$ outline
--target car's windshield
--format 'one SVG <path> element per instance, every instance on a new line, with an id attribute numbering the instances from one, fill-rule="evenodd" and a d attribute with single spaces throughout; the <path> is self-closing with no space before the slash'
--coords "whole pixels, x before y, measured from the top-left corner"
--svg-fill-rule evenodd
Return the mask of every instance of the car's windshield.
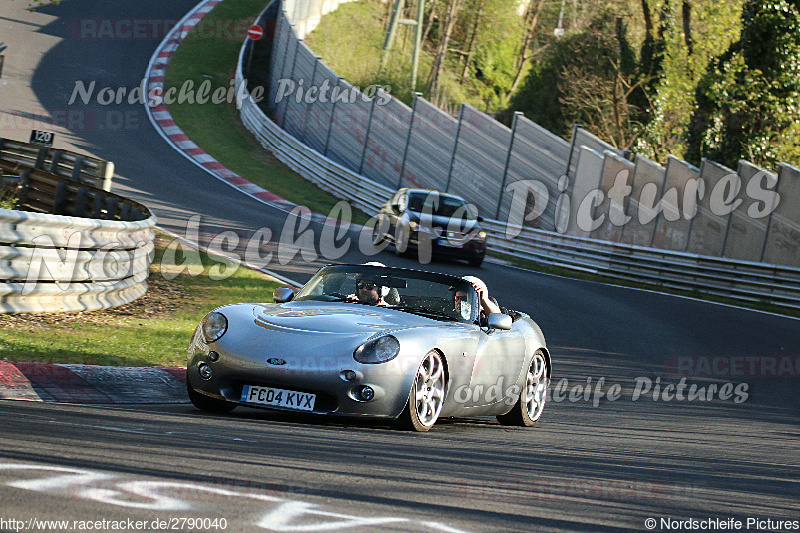
<path id="1" fill-rule="evenodd" d="M 316 301 L 345 302 L 363 305 L 376 305 L 441 320 L 471 323 L 478 317 L 477 296 L 471 285 L 465 280 L 447 275 L 404 269 L 364 265 L 339 265 L 322 268 L 298 293 L 293 301 Z"/>
<path id="2" fill-rule="evenodd" d="M 474 207 L 469 205 L 462 199 L 450 196 L 432 193 L 414 192 L 409 194 L 408 205 L 408 210 L 419 213 L 430 213 L 437 216 L 470 220 L 475 219 Z"/>

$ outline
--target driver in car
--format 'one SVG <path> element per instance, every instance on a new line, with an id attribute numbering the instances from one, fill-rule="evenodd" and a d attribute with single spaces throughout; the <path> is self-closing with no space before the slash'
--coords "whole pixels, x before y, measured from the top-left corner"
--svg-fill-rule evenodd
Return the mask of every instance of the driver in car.
<path id="1" fill-rule="evenodd" d="M 349 295 L 348 298 L 369 305 L 387 305 L 383 297 L 384 287 L 378 284 L 372 279 L 365 277 L 356 276 L 356 293 L 353 295 Z"/>

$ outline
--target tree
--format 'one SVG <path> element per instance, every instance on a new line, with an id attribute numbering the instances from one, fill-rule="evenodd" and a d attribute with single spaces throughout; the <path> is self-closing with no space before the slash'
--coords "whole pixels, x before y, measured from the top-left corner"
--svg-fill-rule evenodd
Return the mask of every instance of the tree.
<path id="1" fill-rule="evenodd" d="M 631 96 L 631 102 L 638 110 L 635 120 L 642 123 L 649 123 L 653 117 L 653 107 L 651 103 L 658 91 L 658 87 L 664 75 L 664 58 L 666 50 L 666 36 L 671 28 L 671 18 L 672 10 L 670 0 L 665 0 L 661 7 L 660 18 L 657 33 L 655 29 L 647 0 L 641 0 L 643 15 L 645 23 L 645 36 L 640 49 L 639 78 L 642 82 L 633 92 Z"/>
<path id="2" fill-rule="evenodd" d="M 440 82 L 442 73 L 444 69 L 446 55 L 449 49 L 450 38 L 457 21 L 462 0 L 449 0 L 447 11 L 445 18 L 441 25 L 438 45 L 436 51 L 429 81 L 429 89 L 431 101 L 436 102 L 440 99 Z"/>
<path id="3" fill-rule="evenodd" d="M 682 5 L 682 16 L 684 37 L 684 41 L 689 54 L 693 54 L 693 46 L 691 24 L 691 4 L 687 0 L 683 0 Z"/>
<path id="4" fill-rule="evenodd" d="M 636 80 L 636 64 L 626 39 L 622 18 L 616 18 L 616 34 L 609 32 L 608 21 L 601 21 L 595 26 L 597 30 L 575 43 L 575 55 L 581 60 L 573 60 L 562 69 L 558 86 L 562 105 L 570 110 L 570 122 L 582 123 L 585 128 L 608 141 L 617 148 L 630 149 L 641 129 L 636 120 L 637 108 L 631 104 L 631 97 L 642 84 L 642 80 Z"/>
<path id="5" fill-rule="evenodd" d="M 732 44 L 726 52 L 711 62 L 696 90 L 696 106 L 689 134 L 687 158 L 697 164 L 703 156 L 735 168 L 741 157 L 763 166 L 775 165 L 782 159 L 796 164 L 800 158 L 797 140 L 800 117 L 800 0 L 747 0 L 742 11 L 742 29 L 739 41 Z"/>
<path id="6" fill-rule="evenodd" d="M 478 33 L 479 28 L 483 14 L 486 0 L 479 0 L 478 10 L 475 14 L 474 21 L 471 32 L 471 36 L 468 49 L 465 56 L 464 67 L 461 74 L 460 82 L 462 85 L 465 81 L 469 72 L 469 68 L 474 56 Z"/>
<path id="7" fill-rule="evenodd" d="M 507 93 L 506 97 L 510 96 L 517 89 L 522 78 L 529 55 L 531 42 L 538 29 L 538 24 L 545 5 L 545 0 L 529 0 L 524 19 L 524 29 L 522 37 L 522 41 L 516 58 L 515 65 L 516 75 L 511 87 Z"/>
<path id="8" fill-rule="evenodd" d="M 593 21 L 587 29 L 570 33 L 552 43 L 541 59 L 535 61 L 525 82 L 511 101 L 510 110 L 521 110 L 527 117 L 557 134 L 567 137 L 574 123 L 581 123 L 589 130 L 620 148 L 630 148 L 642 128 L 635 116 L 637 109 L 631 102 L 632 96 L 642 83 L 637 74 L 637 63 L 626 38 L 624 23 L 611 12 L 605 12 Z M 509 121 L 508 113 L 504 113 L 501 119 Z"/>

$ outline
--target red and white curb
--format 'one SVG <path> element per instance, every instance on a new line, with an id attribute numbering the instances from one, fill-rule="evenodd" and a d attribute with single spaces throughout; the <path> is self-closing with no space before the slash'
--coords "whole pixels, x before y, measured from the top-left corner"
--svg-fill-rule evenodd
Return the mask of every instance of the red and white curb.
<path id="1" fill-rule="evenodd" d="M 118 404 L 137 403 L 141 404 L 188 403 L 185 368 L 179 367 L 112 367 L 88 365 L 14 362 L 0 361 L 0 399 L 51 402 Z"/>
<path id="2" fill-rule="evenodd" d="M 148 101 L 145 106 L 149 118 L 157 132 L 175 149 L 192 162 L 212 175 L 243 193 L 266 204 L 285 212 L 291 212 L 297 205 L 251 182 L 228 169 L 218 161 L 195 144 L 176 124 L 165 103 L 151 108 Z M 146 75 L 148 94 L 164 95 L 165 72 L 171 58 L 191 30 L 215 7 L 224 0 L 203 0 L 194 8 L 176 25 L 159 45 L 151 58 Z M 340 221 L 330 219 L 326 216 L 318 213 L 311 213 L 311 220 L 323 224 L 339 225 Z M 353 229 L 360 231 L 363 227 L 352 224 Z"/>

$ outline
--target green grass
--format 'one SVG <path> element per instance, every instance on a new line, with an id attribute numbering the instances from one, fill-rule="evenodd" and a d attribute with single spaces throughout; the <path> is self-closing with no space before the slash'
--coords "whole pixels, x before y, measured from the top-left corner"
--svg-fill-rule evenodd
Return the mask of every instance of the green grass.
<path id="1" fill-rule="evenodd" d="M 15 195 L 15 191 L 10 188 L 6 188 L 4 184 L 0 183 L 0 208 L 5 209 L 15 209 L 17 202 Z"/>
<path id="2" fill-rule="evenodd" d="M 199 146 L 229 169 L 265 189 L 297 204 L 306 206 L 316 213 L 327 214 L 339 200 L 320 189 L 291 170 L 260 145 L 242 124 L 235 103 L 214 104 L 210 101 L 202 105 L 188 102 L 169 104 L 169 110 L 178 126 Z M 253 21 L 267 4 L 266 0 L 226 0 L 211 11 L 183 42 L 171 59 L 166 72 L 165 92 L 174 86 L 177 95 L 185 82 L 192 81 L 196 90 L 206 79 L 211 82 L 211 94 L 218 88 L 228 89 L 233 77 L 244 35 L 230 35 L 219 31 L 219 38 L 213 38 L 213 28 L 247 27 L 247 23 L 238 22 L 232 25 L 229 21 Z M 353 222 L 364 224 L 369 218 L 356 211 Z"/>
<path id="3" fill-rule="evenodd" d="M 187 348 L 194 329 L 205 314 L 220 305 L 244 301 L 272 302 L 272 291 L 280 284 L 246 268 L 237 268 L 232 276 L 222 281 L 213 281 L 208 275 L 209 269 L 222 264 L 206 253 L 184 254 L 180 250 L 174 263 L 192 265 L 203 264 L 203 275 L 191 276 L 186 272 L 178 274 L 176 267 L 162 266 L 161 259 L 171 238 L 162 236 L 157 240 L 156 253 L 148 283 L 150 287 L 146 295 L 130 304 L 102 311 L 74 313 L 0 315 L 0 359 L 16 361 L 108 365 L 113 366 L 168 366 L 185 364 Z"/>

